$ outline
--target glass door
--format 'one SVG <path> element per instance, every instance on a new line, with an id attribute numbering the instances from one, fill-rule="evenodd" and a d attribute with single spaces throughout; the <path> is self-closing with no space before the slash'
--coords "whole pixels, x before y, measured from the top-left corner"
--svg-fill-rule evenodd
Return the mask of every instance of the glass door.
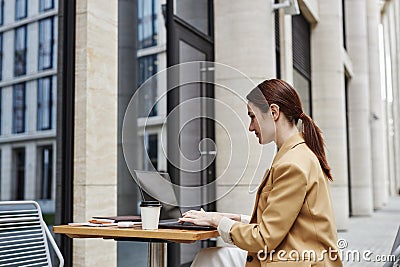
<path id="1" fill-rule="evenodd" d="M 211 64 L 206 62 L 214 62 L 214 49 L 212 20 L 213 16 L 213 2 L 208 0 L 172 0 L 167 2 L 167 65 L 177 70 L 168 74 L 167 113 L 167 123 L 168 171 L 174 184 L 179 185 L 180 189 L 177 193 L 182 210 L 195 209 L 215 210 L 215 205 L 212 201 L 215 194 L 215 188 L 203 186 L 215 180 L 215 162 L 209 160 L 215 156 L 214 111 L 214 89 L 213 84 L 205 81 L 213 80 L 214 70 Z M 173 245 L 169 250 L 168 265 L 175 266 L 184 266 L 192 261 L 197 251 L 208 244 L 203 242 L 189 245 Z M 188 187 L 192 190 L 184 190 Z"/>

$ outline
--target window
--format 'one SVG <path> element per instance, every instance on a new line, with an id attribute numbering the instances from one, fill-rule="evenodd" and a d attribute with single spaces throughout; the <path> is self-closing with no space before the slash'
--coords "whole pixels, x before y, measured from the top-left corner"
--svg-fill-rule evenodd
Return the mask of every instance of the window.
<path id="1" fill-rule="evenodd" d="M 303 108 L 304 112 L 312 116 L 312 108 L 311 81 L 311 49 L 310 34 L 311 32 L 309 23 L 302 14 L 292 17 L 292 27 L 293 31 L 292 40 L 293 62 L 293 83 L 299 94 L 303 104 Z"/>
<path id="2" fill-rule="evenodd" d="M 54 6 L 54 0 L 40 0 L 39 7 L 40 12 L 42 12 L 52 9 Z"/>
<path id="3" fill-rule="evenodd" d="M 4 0 L 0 0 L 0 25 L 3 25 L 4 23 Z"/>
<path id="4" fill-rule="evenodd" d="M 39 63 L 38 69 L 41 70 L 52 68 L 53 58 L 53 45 L 54 41 L 53 22 L 53 18 L 46 18 L 48 19 L 41 20 L 39 23 L 39 50 L 38 61 L 39 59 L 38 65 Z"/>
<path id="5" fill-rule="evenodd" d="M 2 101 L 2 95 L 3 91 L 1 87 L 0 90 L 0 136 L 2 133 L 2 106 L 3 108 Z M 1 169 L 0 167 L 0 171 L 1 173 Z M 1 184 L 1 179 L 0 182 Z"/>
<path id="6" fill-rule="evenodd" d="M 15 3 L 15 19 L 16 21 L 27 17 L 27 0 L 16 0 Z"/>
<path id="7" fill-rule="evenodd" d="M 17 200 L 23 200 L 24 198 L 25 190 L 25 149 L 23 148 L 17 148 L 19 149 L 14 149 L 13 154 L 13 169 L 12 190 L 12 199 Z"/>
<path id="8" fill-rule="evenodd" d="M 0 33 L 0 82 L 2 79 L 2 75 L 3 59 L 3 35 L 4 34 Z"/>
<path id="9" fill-rule="evenodd" d="M 157 0 L 138 0 L 138 48 L 140 49 L 149 47 L 157 44 Z"/>
<path id="10" fill-rule="evenodd" d="M 22 26 L 24 27 L 17 28 L 15 31 L 15 42 L 14 69 L 14 76 L 18 76 L 26 74 L 26 56 L 27 52 L 26 45 L 26 26 Z"/>
<path id="11" fill-rule="evenodd" d="M 139 107 L 139 117 L 156 116 L 157 114 L 157 107 L 156 103 L 157 95 L 157 83 L 155 79 L 150 82 L 156 83 L 146 86 L 146 90 L 140 90 L 140 102 L 142 103 Z M 145 82 L 148 78 L 157 73 L 157 55 L 151 55 L 149 56 L 142 57 L 138 59 L 139 68 L 139 72 L 138 77 L 139 86 Z"/>
<path id="12" fill-rule="evenodd" d="M 144 144 L 145 148 L 144 150 L 145 154 L 143 155 L 144 163 L 144 167 L 143 165 L 144 170 L 157 170 L 158 168 L 158 138 L 157 134 L 145 134 L 144 139 Z"/>
<path id="13" fill-rule="evenodd" d="M 1 186 L 2 182 L 1 184 L 2 178 L 2 172 L 0 171 L 0 200 L 2 200 L 1 193 Z M 2 169 L 2 152 L 0 149 L 0 169 L 1 171 Z"/>
<path id="14" fill-rule="evenodd" d="M 49 146 L 38 147 L 38 167 L 39 172 L 37 178 L 38 176 L 37 191 L 37 199 L 52 199 L 53 171 L 53 150 L 51 145 Z"/>
<path id="15" fill-rule="evenodd" d="M 14 85 L 13 92 L 13 133 L 21 133 L 25 132 L 25 114 L 26 110 L 25 95 L 25 83 L 22 83 Z"/>
<path id="16" fill-rule="evenodd" d="M 52 123 L 52 77 L 45 77 L 47 78 L 42 78 L 38 80 L 37 106 L 37 130 L 47 130 L 52 128 L 51 121 Z"/>
<path id="17" fill-rule="evenodd" d="M 275 10 L 274 12 L 275 18 L 274 17 L 275 23 L 275 48 L 276 66 L 276 76 L 279 80 L 281 77 L 281 62 L 280 54 L 280 33 L 279 10 Z M 275 0 L 275 3 L 279 3 L 279 0 Z"/>

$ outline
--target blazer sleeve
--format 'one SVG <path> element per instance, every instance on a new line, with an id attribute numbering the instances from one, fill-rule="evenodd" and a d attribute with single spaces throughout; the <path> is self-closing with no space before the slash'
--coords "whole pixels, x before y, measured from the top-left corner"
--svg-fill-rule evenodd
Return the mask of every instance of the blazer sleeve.
<path id="1" fill-rule="evenodd" d="M 304 171 L 298 166 L 292 163 L 283 163 L 275 168 L 273 175 L 272 188 L 267 198 L 266 207 L 262 213 L 262 219 L 259 224 L 251 224 L 235 223 L 232 227 L 230 233 L 233 243 L 240 248 L 250 252 L 257 252 L 264 249 L 266 244 L 268 252 L 275 249 L 282 241 L 288 233 L 298 215 L 305 200 L 307 183 L 307 177 Z M 264 196 L 261 192 L 260 199 Z"/>

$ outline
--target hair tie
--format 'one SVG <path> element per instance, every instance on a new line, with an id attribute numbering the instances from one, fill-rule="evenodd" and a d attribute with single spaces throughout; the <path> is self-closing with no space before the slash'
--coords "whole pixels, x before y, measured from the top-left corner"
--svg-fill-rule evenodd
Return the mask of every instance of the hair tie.
<path id="1" fill-rule="evenodd" d="M 305 112 L 302 112 L 299 117 L 299 119 L 301 119 L 302 120 L 305 114 L 303 113 Z"/>

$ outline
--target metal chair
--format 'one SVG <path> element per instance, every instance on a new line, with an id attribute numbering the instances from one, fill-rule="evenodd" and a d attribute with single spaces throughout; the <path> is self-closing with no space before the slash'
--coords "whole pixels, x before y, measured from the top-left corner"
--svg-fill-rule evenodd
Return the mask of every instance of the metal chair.
<path id="1" fill-rule="evenodd" d="M 400 267 L 400 226 L 399 228 L 396 237 L 391 250 L 391 255 L 394 255 L 395 259 L 395 261 L 393 262 L 386 262 L 383 267 Z"/>
<path id="2" fill-rule="evenodd" d="M 0 201 L 0 266 L 5 267 L 23 267 L 53 266 L 51 260 L 48 243 L 50 242 L 59 260 L 59 266 L 64 266 L 64 259 L 42 217 L 41 209 L 37 202 L 33 201 Z"/>

